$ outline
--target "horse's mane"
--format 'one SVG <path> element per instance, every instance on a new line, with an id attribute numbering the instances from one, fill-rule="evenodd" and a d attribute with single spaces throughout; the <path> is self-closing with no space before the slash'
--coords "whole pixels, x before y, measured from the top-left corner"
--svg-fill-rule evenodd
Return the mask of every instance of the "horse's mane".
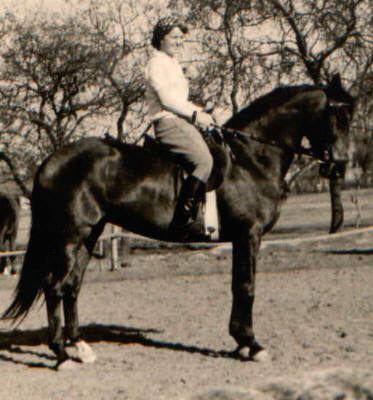
<path id="1" fill-rule="evenodd" d="M 286 86 L 281 86 L 262 96 L 255 100 L 249 105 L 240 110 L 237 114 L 233 115 L 225 124 L 225 126 L 235 129 L 241 129 L 249 123 L 259 118 L 263 115 L 267 113 L 270 109 L 278 107 L 285 103 L 294 96 L 300 93 L 317 89 L 323 90 L 329 99 L 344 103 L 349 106 L 350 111 L 352 114 L 354 107 L 354 99 L 342 86 L 339 74 L 336 74 L 326 86 L 317 86 L 309 84 Z"/>
<path id="2" fill-rule="evenodd" d="M 278 107 L 285 103 L 298 93 L 316 89 L 315 86 L 304 84 L 305 85 L 289 86 L 285 86 L 279 87 L 255 100 L 249 105 L 240 110 L 237 114 L 234 115 L 224 124 L 228 127 L 235 129 L 241 129 L 249 123 L 259 118 L 263 115 L 267 113 L 270 109 Z"/>

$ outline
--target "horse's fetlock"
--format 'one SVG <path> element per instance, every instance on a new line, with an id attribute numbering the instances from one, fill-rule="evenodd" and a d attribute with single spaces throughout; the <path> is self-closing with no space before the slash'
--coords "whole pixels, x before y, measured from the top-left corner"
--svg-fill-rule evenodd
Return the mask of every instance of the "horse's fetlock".
<path id="1" fill-rule="evenodd" d="M 240 321 L 233 319 L 230 323 L 229 328 L 229 332 L 230 334 L 234 339 L 237 343 L 239 347 L 249 346 L 250 348 L 255 342 L 255 337 L 252 328 L 244 325 Z"/>
<path id="2" fill-rule="evenodd" d="M 69 356 L 67 353 L 63 342 L 50 342 L 49 345 L 50 350 L 54 352 L 55 353 L 58 360 L 58 362 L 62 362 L 69 358 Z"/>

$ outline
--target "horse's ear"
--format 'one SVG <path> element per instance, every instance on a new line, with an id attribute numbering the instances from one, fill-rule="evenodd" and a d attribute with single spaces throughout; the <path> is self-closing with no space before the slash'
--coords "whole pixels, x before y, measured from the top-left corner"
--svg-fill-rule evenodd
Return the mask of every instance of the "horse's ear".
<path id="1" fill-rule="evenodd" d="M 341 77 L 339 73 L 337 73 L 333 75 L 331 80 L 330 83 L 330 87 L 336 89 L 342 89 L 342 82 Z"/>
<path id="2" fill-rule="evenodd" d="M 342 103 L 351 107 L 351 113 L 354 105 L 354 98 L 344 89 L 341 78 L 340 74 L 336 72 L 332 77 L 329 83 L 325 89 L 324 89 L 330 99 L 334 100 L 338 103 Z"/>

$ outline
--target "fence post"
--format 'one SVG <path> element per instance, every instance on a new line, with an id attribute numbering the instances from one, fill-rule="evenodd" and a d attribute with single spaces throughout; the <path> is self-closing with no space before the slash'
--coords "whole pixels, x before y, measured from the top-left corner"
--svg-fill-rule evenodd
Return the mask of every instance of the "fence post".
<path id="1" fill-rule="evenodd" d="M 111 239 L 111 271 L 113 271 L 119 269 L 119 265 L 118 248 L 118 240 L 119 240 L 118 236 L 114 235 L 119 232 L 120 228 L 119 227 L 114 225 L 112 229 L 112 233 L 113 235 Z"/>

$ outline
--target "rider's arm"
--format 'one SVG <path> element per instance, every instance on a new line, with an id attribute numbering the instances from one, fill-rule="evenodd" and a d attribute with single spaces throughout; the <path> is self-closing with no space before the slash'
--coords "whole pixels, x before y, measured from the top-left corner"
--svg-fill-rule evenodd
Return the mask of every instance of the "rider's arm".
<path id="1" fill-rule="evenodd" d="M 147 79 L 150 86 L 155 92 L 164 109 L 169 111 L 179 116 L 192 121 L 194 115 L 197 123 L 199 122 L 204 125 L 210 124 L 211 116 L 205 117 L 202 108 L 188 101 L 188 83 L 182 74 L 178 66 L 170 60 L 164 57 L 153 59 L 148 66 L 147 73 Z"/>

